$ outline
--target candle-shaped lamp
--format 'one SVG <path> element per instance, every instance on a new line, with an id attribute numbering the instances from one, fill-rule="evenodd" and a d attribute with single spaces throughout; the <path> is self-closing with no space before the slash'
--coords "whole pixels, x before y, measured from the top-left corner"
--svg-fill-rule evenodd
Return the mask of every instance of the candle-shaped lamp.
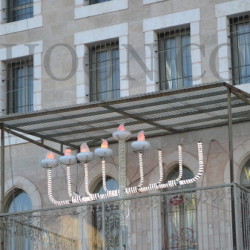
<path id="1" fill-rule="evenodd" d="M 107 140 L 102 139 L 102 143 L 100 148 L 96 148 L 94 152 L 95 155 L 101 158 L 105 158 L 113 156 L 112 155 L 112 148 L 111 150 L 108 146 L 108 144 Z"/>
<path id="2" fill-rule="evenodd" d="M 72 155 L 72 150 L 68 148 L 69 149 L 65 149 L 64 154 L 64 156 L 61 156 L 59 159 L 60 162 L 64 165 L 69 165 L 67 166 L 75 164 L 77 160 L 76 157 L 77 156 Z"/>
<path id="3" fill-rule="evenodd" d="M 94 153 L 92 152 L 90 152 L 89 148 L 87 144 L 88 143 L 83 143 L 80 147 L 80 153 L 77 154 L 77 159 L 82 163 L 86 163 L 92 161 L 94 158 Z"/>
<path id="4" fill-rule="evenodd" d="M 118 131 L 113 132 L 112 135 L 114 139 L 118 141 L 121 140 L 128 140 L 130 138 L 131 134 L 129 131 L 126 131 L 124 124 L 120 124 L 117 130 Z"/>
<path id="5" fill-rule="evenodd" d="M 57 166 L 58 165 L 58 161 L 59 160 L 55 159 L 55 157 L 53 152 L 49 152 L 46 154 L 46 158 L 41 161 L 41 167 L 46 168 L 53 168 Z"/>
<path id="6" fill-rule="evenodd" d="M 140 131 L 137 136 L 137 141 L 132 142 L 131 147 L 132 145 L 133 150 L 136 152 L 143 152 L 145 150 L 150 148 L 150 144 L 147 140 L 146 142 L 145 139 L 144 131 Z"/>

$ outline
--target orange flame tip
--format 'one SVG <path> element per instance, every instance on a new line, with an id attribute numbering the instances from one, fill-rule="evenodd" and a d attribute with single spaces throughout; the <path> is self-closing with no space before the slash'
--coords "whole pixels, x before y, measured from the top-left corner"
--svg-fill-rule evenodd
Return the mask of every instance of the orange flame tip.
<path id="1" fill-rule="evenodd" d="M 46 159 L 55 159 L 54 153 L 52 152 L 48 152 L 46 156 Z"/>
<path id="2" fill-rule="evenodd" d="M 120 131 L 125 131 L 125 127 L 123 122 L 122 124 L 120 124 L 117 130 Z"/>
<path id="3" fill-rule="evenodd" d="M 145 138 L 144 131 L 140 131 L 137 136 L 137 141 L 145 141 Z"/>
<path id="4" fill-rule="evenodd" d="M 103 139 L 102 140 L 101 148 L 108 148 L 108 144 L 107 140 Z"/>

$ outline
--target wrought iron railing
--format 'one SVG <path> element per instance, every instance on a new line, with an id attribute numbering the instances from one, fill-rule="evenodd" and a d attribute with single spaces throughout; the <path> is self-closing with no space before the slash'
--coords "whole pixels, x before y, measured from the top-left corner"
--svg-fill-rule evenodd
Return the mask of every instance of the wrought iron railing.
<path id="1" fill-rule="evenodd" d="M 237 235 L 237 249 L 250 249 L 250 195 L 249 190 L 234 184 L 212 187 L 173 190 L 168 192 L 151 194 L 125 199 L 126 241 L 126 249 L 160 250 L 165 249 L 228 249 L 233 249 L 233 234 Z M 52 249 L 68 250 L 89 249 L 107 249 L 111 250 L 120 249 L 119 244 L 120 227 L 119 222 L 119 207 L 122 200 L 107 200 L 84 205 L 72 206 L 38 210 L 22 213 L 0 215 L 1 236 L 4 241 L 5 249 L 11 250 L 17 249 L 21 250 Z M 232 204 L 235 204 L 236 231 L 232 226 Z"/>

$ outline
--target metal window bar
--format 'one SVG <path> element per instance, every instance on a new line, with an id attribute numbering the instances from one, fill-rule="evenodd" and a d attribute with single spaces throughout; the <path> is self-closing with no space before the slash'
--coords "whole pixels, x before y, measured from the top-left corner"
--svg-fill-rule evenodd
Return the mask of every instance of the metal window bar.
<path id="1" fill-rule="evenodd" d="M 26 58 L 21 58 L 17 60 L 8 62 L 6 66 L 7 70 L 7 76 L 6 80 L 7 88 L 7 114 L 16 113 L 20 113 L 29 112 L 33 110 L 33 57 L 28 57 Z"/>
<path id="2" fill-rule="evenodd" d="M 119 48 L 119 41 L 111 41 L 109 42 L 92 45 L 89 49 L 89 55 L 90 53 L 89 59 L 90 63 L 89 67 L 90 77 L 90 101 L 105 100 L 115 99 L 120 97 L 120 81 Z"/>
<path id="3" fill-rule="evenodd" d="M 192 66 L 191 61 L 190 38 L 190 27 L 186 27 L 173 30 L 169 30 L 162 32 L 158 33 L 158 46 L 159 68 L 159 79 L 160 89 L 171 89 L 184 87 L 192 85 Z"/>
<path id="4" fill-rule="evenodd" d="M 89 5 L 96 4 L 104 2 L 110 1 L 112 0 L 89 0 Z"/>
<path id="5" fill-rule="evenodd" d="M 233 82 L 235 85 L 247 83 L 250 83 L 250 15 L 244 15 L 242 16 L 238 16 L 230 19 L 230 37 L 231 43 L 232 65 L 232 70 Z"/>

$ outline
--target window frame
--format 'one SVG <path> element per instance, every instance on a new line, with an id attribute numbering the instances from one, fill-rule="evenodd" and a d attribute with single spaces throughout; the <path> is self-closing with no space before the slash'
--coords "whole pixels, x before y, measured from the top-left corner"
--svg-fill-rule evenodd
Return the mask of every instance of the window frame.
<path id="1" fill-rule="evenodd" d="M 5 203 L 5 211 L 8 213 L 17 213 L 27 211 L 31 211 L 33 207 L 32 201 L 30 195 L 22 189 L 18 188 L 14 188 L 9 194 Z M 33 250 L 33 244 L 31 238 L 28 236 L 22 235 L 15 235 L 15 232 L 20 232 L 24 228 L 29 231 L 29 227 L 19 223 L 18 224 L 17 222 L 15 227 L 10 227 L 10 231 L 14 231 L 5 235 L 5 238 L 7 249 L 12 250 L 17 250 L 16 246 L 20 247 L 21 245 L 23 249 L 29 250 Z M 9 210 L 11 205 L 21 194 L 25 194 L 27 199 L 27 197 L 30 204 L 29 204 L 28 208 L 15 210 L 10 212 Z M 25 204 L 26 205 L 27 205 L 27 201 L 26 199 Z"/>
<path id="2" fill-rule="evenodd" d="M 9 194 L 7 198 L 7 201 L 5 203 L 5 210 L 8 214 L 9 212 L 10 206 L 13 201 L 21 194 L 23 193 L 24 194 L 28 196 L 26 197 L 28 197 L 30 201 L 30 205 L 31 205 L 29 209 L 27 210 L 32 210 L 32 203 L 31 199 L 27 193 L 23 190 L 19 188 L 14 188 Z M 26 209 L 24 210 L 19 210 L 12 212 L 14 213 L 24 211 L 26 211 Z"/>
<path id="3" fill-rule="evenodd" d="M 198 237 L 198 222 L 197 203 L 195 202 L 195 198 L 196 194 L 195 191 L 186 192 L 186 188 L 195 188 L 197 184 L 193 183 L 186 186 L 180 186 L 167 189 L 173 191 L 173 194 L 164 196 L 163 203 L 163 239 L 164 240 L 163 245 L 166 249 L 172 249 L 176 248 L 181 249 L 185 249 L 190 247 L 190 249 L 198 249 L 199 240 Z M 187 245 L 189 246 L 182 246 L 184 245 L 178 246 L 169 246 L 169 238 L 174 245 L 177 240 L 179 245 L 182 240 L 181 236 L 183 232 L 185 235 L 186 233 L 190 236 L 191 231 L 191 237 L 196 237 L 196 241 L 193 240 L 189 242 L 194 244 L 193 246 Z M 193 214 L 195 214 L 195 218 L 192 218 L 195 227 L 195 231 L 190 227 L 183 227 L 183 225 L 186 225 L 185 218 L 191 213 L 186 213 L 186 211 L 192 211 Z M 178 225 L 180 231 L 174 232 L 170 223 L 169 225 L 169 214 L 173 214 L 173 217 L 177 220 L 178 218 L 182 225 Z M 178 178 L 179 172 L 179 166 L 175 165 L 173 169 L 169 173 L 167 176 L 166 181 Z M 194 176 L 192 171 L 187 167 L 183 165 L 183 175 L 182 179 L 186 179 L 191 178 Z M 196 204 L 192 204 L 192 210 L 185 210 L 185 202 L 187 201 Z M 184 189 L 183 194 L 178 191 Z M 176 194 L 174 193 L 175 189 L 178 193 Z M 183 241 L 185 245 L 188 242 Z M 169 235 L 168 229 L 171 233 Z M 171 221 L 172 225 L 174 223 Z"/>
<path id="4" fill-rule="evenodd" d="M 232 57 L 230 45 L 230 41 L 229 18 L 239 15 L 244 15 L 244 13 L 250 12 L 250 5 L 246 4 L 245 0 L 232 1 L 215 4 L 215 16 L 217 20 L 217 28 L 218 44 L 218 48 L 219 48 L 217 57 L 218 59 L 218 64 L 219 68 L 218 73 L 220 81 L 223 81 L 232 84 L 232 72 L 231 68 L 232 66 L 232 62 L 231 57 Z M 248 88 L 245 83 L 237 86 L 237 88 L 247 91 Z"/>
<path id="5" fill-rule="evenodd" d="M 4 115 L 6 114 L 7 102 L 7 71 L 6 63 L 9 61 L 19 60 L 21 58 L 29 57 L 33 57 L 33 70 L 34 68 L 33 75 L 33 111 L 41 110 L 42 106 L 42 65 L 43 41 L 34 41 L 34 42 L 23 44 L 21 44 L 9 47 L 4 47 L 0 49 L 0 57 L 2 70 L 2 74 L 0 76 L 0 80 L 3 84 L 0 87 L 0 91 L 2 94 L 0 101 L 0 114 Z M 23 143 L 23 140 L 16 137 L 12 137 L 16 139 L 10 141 L 12 143 Z"/>
<path id="6" fill-rule="evenodd" d="M 119 66 L 120 62 L 119 51 L 119 40 L 113 40 L 109 42 L 103 42 L 93 45 L 89 45 L 89 58 L 90 86 L 90 101 L 99 101 L 116 99 L 120 97 L 120 70 Z M 105 79 L 99 79 L 103 74 Z M 106 58 L 102 62 L 102 57 Z M 103 72 L 102 68 L 105 68 Z M 104 85 L 106 81 L 106 87 Z"/>
<path id="7" fill-rule="evenodd" d="M 238 85 L 248 83 L 250 83 L 250 58 L 249 60 L 249 64 L 247 64 L 241 65 L 241 60 L 242 56 L 240 54 L 239 40 L 239 36 L 249 34 L 250 30 L 250 14 L 246 15 L 239 15 L 235 17 L 231 17 L 229 20 L 230 30 L 230 42 L 232 61 L 231 59 L 232 69 L 232 77 L 233 83 L 234 85 Z M 239 28 L 239 26 L 243 25 L 247 23 L 249 31 L 244 34 L 240 33 Z M 240 72 L 245 69 L 247 72 L 247 67 L 249 68 L 249 72 L 246 77 L 241 75 L 244 73 Z M 250 38 L 249 41 L 250 43 Z"/>
<path id="8" fill-rule="evenodd" d="M 33 0 L 29 0 L 30 2 L 18 5 L 19 4 L 15 4 L 16 1 L 14 0 L 8 0 L 7 9 L 7 23 L 19 21 L 27 19 L 34 17 L 34 6 Z M 23 14 L 19 15 L 21 14 L 14 15 L 13 13 L 17 11 L 24 10 L 30 9 L 28 8 L 31 8 L 31 11 L 27 13 Z"/>
<path id="9" fill-rule="evenodd" d="M 148 18 L 143 20 L 143 26 L 145 49 L 145 61 L 147 66 L 146 83 L 146 91 L 147 93 L 159 91 L 160 90 L 158 82 L 159 82 L 159 76 L 158 55 L 154 52 L 158 50 L 157 33 L 163 30 L 189 25 L 190 27 L 190 33 L 191 53 L 193 83 L 195 85 L 202 84 L 202 78 L 203 76 L 201 64 L 201 59 L 202 55 L 201 53 L 200 30 L 200 8 L 190 10 L 154 17 Z"/>
<path id="10" fill-rule="evenodd" d="M 29 57 L 20 58 L 12 60 L 6 62 L 7 74 L 7 80 L 6 78 L 7 86 L 7 114 L 18 113 L 23 113 L 33 111 L 34 105 L 33 94 L 34 96 L 34 69 L 33 56 L 27 56 Z M 23 68 L 24 75 L 20 77 L 16 75 L 19 73 L 17 71 L 22 68 Z M 18 82 L 18 78 L 24 79 L 24 82 Z M 18 84 L 23 84 L 23 87 L 20 89 Z M 21 90 L 23 92 L 21 96 L 20 94 Z M 14 65 L 19 65 L 13 67 Z"/>
<path id="11" fill-rule="evenodd" d="M 189 86 L 192 86 L 192 67 L 190 67 L 192 64 L 191 56 L 190 27 L 186 26 L 187 27 L 182 27 L 177 29 L 173 29 L 167 30 L 163 32 L 158 32 L 158 50 L 159 80 L 160 90 L 173 89 L 181 88 Z M 167 63 L 172 68 L 168 70 L 171 72 L 175 67 L 177 78 L 169 77 L 169 73 L 167 69 Z M 174 66 L 171 62 L 172 58 L 168 59 L 168 55 L 173 51 L 175 55 Z M 185 47 L 188 45 L 183 44 L 186 36 L 189 41 L 188 51 L 185 52 Z M 174 41 L 175 46 L 168 48 L 167 46 L 168 41 L 172 41 L 172 45 Z M 184 68 L 188 69 L 190 75 L 186 76 L 184 75 L 185 71 Z M 187 78 L 188 84 L 184 84 L 185 79 Z M 188 59 L 188 63 L 184 61 Z M 168 50 L 170 53 L 167 54 Z M 184 64 L 187 63 L 187 65 Z"/>
<path id="12" fill-rule="evenodd" d="M 119 52 L 120 66 L 119 64 L 120 72 L 120 97 L 127 97 L 129 94 L 129 89 L 128 66 L 128 48 L 127 50 L 128 42 L 128 23 L 120 23 L 122 24 L 113 25 L 101 28 L 84 31 L 75 33 L 74 43 L 76 47 L 76 52 L 78 61 L 78 65 L 76 77 L 77 90 L 76 93 L 77 100 L 77 104 L 88 103 L 89 101 L 89 92 L 90 88 L 89 73 L 89 45 L 98 43 L 104 41 L 119 40 Z"/>
<path id="13" fill-rule="evenodd" d="M 98 0 L 89 0 L 89 5 L 97 4 L 105 2 L 111 1 L 113 0 L 100 0 L 102 1 Z M 101 2 L 98 2 L 99 1 Z"/>

